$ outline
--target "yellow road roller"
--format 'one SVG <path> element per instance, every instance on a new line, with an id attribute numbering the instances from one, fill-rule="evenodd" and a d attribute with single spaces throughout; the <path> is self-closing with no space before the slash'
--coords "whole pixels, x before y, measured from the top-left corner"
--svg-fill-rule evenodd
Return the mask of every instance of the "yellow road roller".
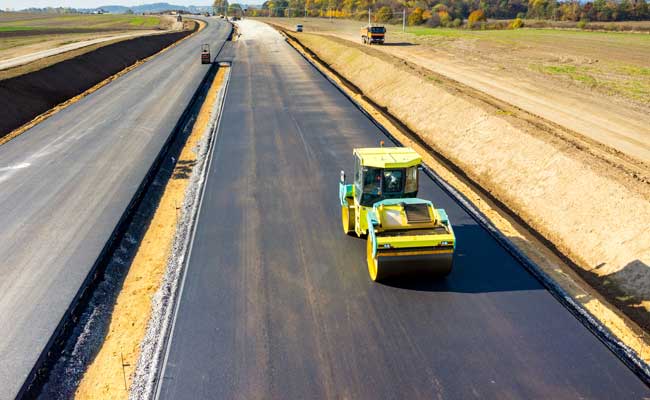
<path id="1" fill-rule="evenodd" d="M 370 277 L 374 281 L 384 281 L 392 278 L 410 275 L 443 277 L 451 272 L 456 242 L 452 226 L 444 209 L 436 209 L 430 201 L 417 198 L 421 157 L 413 149 L 406 147 L 386 147 L 354 149 L 354 183 L 345 183 L 345 172 L 341 171 L 339 193 L 344 233 L 367 238 L 367 265 Z"/>

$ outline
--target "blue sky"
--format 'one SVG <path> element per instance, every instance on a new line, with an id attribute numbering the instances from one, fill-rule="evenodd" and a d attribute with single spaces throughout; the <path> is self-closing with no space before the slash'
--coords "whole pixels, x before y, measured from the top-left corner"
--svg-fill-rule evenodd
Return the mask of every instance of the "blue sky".
<path id="1" fill-rule="evenodd" d="M 159 0 L 0 0 L 0 9 L 21 9 L 33 7 L 62 7 L 85 8 L 92 8 L 107 5 L 118 5 L 133 6 L 137 5 L 161 2 L 166 2 L 172 4 L 188 6 L 189 5 L 208 5 L 213 3 L 209 0 Z"/>

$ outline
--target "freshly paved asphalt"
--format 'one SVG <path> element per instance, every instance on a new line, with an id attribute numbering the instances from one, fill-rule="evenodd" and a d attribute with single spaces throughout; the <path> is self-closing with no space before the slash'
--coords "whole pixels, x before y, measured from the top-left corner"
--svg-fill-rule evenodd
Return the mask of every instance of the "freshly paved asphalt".
<path id="1" fill-rule="evenodd" d="M 209 41 L 216 50 L 227 36 L 228 28 L 223 22 L 212 20 L 204 30 L 0 147 L 0 296 L 0 399 L 9 399 L 15 396 L 90 270 L 117 223 L 207 71 L 208 66 L 199 64 L 200 44 Z"/>
<path id="2" fill-rule="evenodd" d="M 629 399 L 650 396 L 650 390 L 564 308 L 474 220 L 428 178 L 421 179 L 421 196 L 446 209 L 458 235 L 458 251 L 454 272 L 443 282 L 403 282 L 391 285 L 372 284 L 365 268 L 365 241 L 341 233 L 337 188 L 340 169 L 352 170 L 352 148 L 377 145 L 384 136 L 349 101 L 290 48 L 274 30 L 254 21 L 243 21 L 223 116 L 215 147 L 159 393 L 162 399 L 268 398 L 289 399 L 339 398 L 476 398 Z"/>

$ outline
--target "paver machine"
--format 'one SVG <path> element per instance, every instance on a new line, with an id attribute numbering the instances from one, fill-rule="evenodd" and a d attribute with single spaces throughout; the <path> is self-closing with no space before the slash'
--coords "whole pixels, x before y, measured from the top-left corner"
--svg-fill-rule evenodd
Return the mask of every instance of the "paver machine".
<path id="1" fill-rule="evenodd" d="M 201 47 L 201 63 L 204 64 L 210 64 L 211 62 L 211 55 L 210 48 L 209 44 L 203 44 Z"/>
<path id="2" fill-rule="evenodd" d="M 360 237 L 367 236 L 367 265 L 370 277 L 374 281 L 384 281 L 391 278 L 410 275 L 443 277 L 451 272 L 456 242 L 452 226 L 444 209 L 436 209 L 430 201 L 417 198 L 421 158 L 413 149 L 405 147 L 385 147 L 376 148 L 362 148 L 354 149 L 354 182 L 349 184 L 345 183 L 345 172 L 341 170 L 341 178 L 339 189 L 343 230 L 347 235 L 354 234 Z"/>

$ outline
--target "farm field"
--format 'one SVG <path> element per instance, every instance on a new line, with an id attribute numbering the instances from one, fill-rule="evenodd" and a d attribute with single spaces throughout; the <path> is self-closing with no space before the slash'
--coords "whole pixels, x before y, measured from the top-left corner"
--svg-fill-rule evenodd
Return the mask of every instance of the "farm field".
<path id="1" fill-rule="evenodd" d="M 455 54 L 462 54 L 467 49 L 466 57 L 480 57 L 487 60 L 499 69 L 515 71 L 519 74 L 528 73 L 552 78 L 584 88 L 596 90 L 604 94 L 616 96 L 645 105 L 650 107 L 650 35 L 645 34 L 545 29 L 530 29 L 491 31 L 466 31 L 419 28 L 410 30 L 407 34 L 395 33 L 395 38 L 417 37 L 416 41 Z"/>
<path id="2" fill-rule="evenodd" d="M 114 36 L 129 33 L 145 33 L 162 29 L 168 29 L 171 25 L 171 21 L 157 16 L 109 15 L 60 15 L 0 12 L 0 60 L 5 60 L 82 41 Z"/>
<path id="3" fill-rule="evenodd" d="M 419 54 L 428 52 L 437 59 L 470 63 L 488 70 L 501 71 L 499 75 L 508 75 L 514 78 L 551 79 L 563 85 L 570 84 L 580 88 L 593 90 L 646 106 L 650 106 L 650 35 L 637 33 L 599 32 L 559 29 L 532 29 L 475 31 L 443 28 L 407 27 L 404 34 L 400 25 L 388 25 L 388 52 L 400 54 L 406 53 L 409 43 L 421 48 L 408 50 Z M 358 30 L 365 22 L 340 20 L 289 18 L 271 18 L 267 21 L 290 26 L 300 23 L 305 24 L 305 31 L 328 33 L 358 41 Z M 641 25 L 647 22 L 636 22 Z"/>

